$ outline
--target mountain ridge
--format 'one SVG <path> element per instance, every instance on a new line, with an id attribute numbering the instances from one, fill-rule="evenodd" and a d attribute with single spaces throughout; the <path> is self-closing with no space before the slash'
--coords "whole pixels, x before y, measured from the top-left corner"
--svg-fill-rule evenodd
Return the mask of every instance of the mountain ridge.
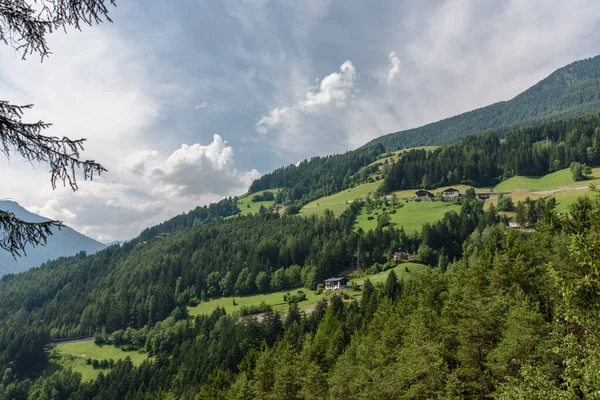
<path id="1" fill-rule="evenodd" d="M 372 140 L 359 148 L 363 148 L 382 143 L 387 150 L 393 150 L 403 146 L 438 145 L 461 139 L 470 134 L 496 129 L 509 129 L 519 125 L 534 124 L 545 121 L 577 116 L 600 110 L 600 55 L 573 62 L 556 70 L 546 77 L 510 100 L 498 102 L 418 127 L 386 134 Z"/>

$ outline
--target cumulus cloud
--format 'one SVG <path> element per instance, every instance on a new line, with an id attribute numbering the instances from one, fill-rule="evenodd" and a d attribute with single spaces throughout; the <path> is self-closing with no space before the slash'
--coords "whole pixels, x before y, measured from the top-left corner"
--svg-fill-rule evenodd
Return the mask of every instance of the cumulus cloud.
<path id="1" fill-rule="evenodd" d="M 195 195 L 230 195 L 236 192 L 241 194 L 247 189 L 252 179 L 260 175 L 256 170 L 245 173 L 239 172 L 232 167 L 233 159 L 233 149 L 216 133 L 211 143 L 207 145 L 201 145 L 197 143 L 192 145 L 183 144 L 180 148 L 168 156 L 165 161 L 151 168 L 146 175 L 147 179 L 162 183 L 168 191 L 180 195 L 188 196 Z"/>
<path id="2" fill-rule="evenodd" d="M 257 131 L 261 134 L 265 135 L 274 127 L 279 126 L 289 136 L 295 136 L 297 132 L 293 132 L 293 128 L 298 125 L 303 114 L 311 115 L 312 114 L 326 114 L 333 109 L 340 109 L 345 107 L 348 101 L 353 95 L 356 76 L 356 69 L 350 60 L 346 60 L 340 67 L 340 72 L 333 72 L 322 79 L 317 87 L 311 88 L 304 94 L 303 98 L 297 101 L 294 105 L 287 107 L 275 107 L 261 117 L 256 126 Z M 300 139 L 292 137 L 291 139 L 296 141 Z"/>
<path id="3" fill-rule="evenodd" d="M 337 107 L 342 107 L 346 105 L 346 101 L 351 94 L 356 76 L 356 71 L 351 61 L 347 60 L 340 67 L 340 72 L 335 72 L 325 77 L 320 84 L 318 90 L 314 91 L 309 90 L 306 95 L 306 99 L 297 104 L 299 108 L 308 112 L 314 112 L 319 110 L 325 105 L 333 104 Z"/>
<path id="4" fill-rule="evenodd" d="M 387 83 L 390 84 L 394 79 L 400 70 L 400 69 L 401 62 L 398 56 L 393 52 L 392 51 L 389 55 L 389 59 L 390 65 L 387 75 Z"/>
<path id="5" fill-rule="evenodd" d="M 59 188 L 54 192 L 44 184 L 36 185 L 35 196 L 32 189 L 20 196 L 22 204 L 31 211 L 46 217 L 63 221 L 81 232 L 101 241 L 123 240 L 133 237 L 146 227 L 164 221 L 172 216 L 226 197 L 245 193 L 252 181 L 262 175 L 255 169 L 240 171 L 235 168 L 234 152 L 232 147 L 216 133 L 207 145 L 197 143 L 190 145 L 184 144 L 170 153 L 165 154 L 157 150 L 134 151 L 122 160 L 110 174 L 104 174 L 93 181 L 81 182 L 79 191 L 74 193 L 66 188 Z M 22 198 L 35 198 L 40 206 Z"/>

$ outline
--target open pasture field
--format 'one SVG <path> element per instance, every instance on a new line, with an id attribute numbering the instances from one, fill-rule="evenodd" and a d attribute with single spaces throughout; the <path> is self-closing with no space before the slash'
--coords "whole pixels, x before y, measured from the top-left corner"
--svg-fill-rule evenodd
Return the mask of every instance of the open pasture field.
<path id="1" fill-rule="evenodd" d="M 411 262 L 405 262 L 407 263 L 402 263 L 395 267 L 389 270 L 381 272 L 377 274 L 369 275 L 354 278 L 350 281 L 353 283 L 362 284 L 368 278 L 373 284 L 385 282 L 389 273 L 393 270 L 398 278 L 399 279 L 403 279 L 405 281 L 409 280 L 418 275 L 430 269 L 428 266 Z M 405 270 L 408 269 L 408 272 Z"/>
<path id="2" fill-rule="evenodd" d="M 275 311 L 287 311 L 288 305 L 283 298 L 286 293 L 295 294 L 298 290 L 302 290 L 307 296 L 307 300 L 298 303 L 300 309 L 304 310 L 315 305 L 324 295 L 317 295 L 311 290 L 304 288 L 296 288 L 294 289 L 281 291 L 277 292 L 247 296 L 231 296 L 212 299 L 206 302 L 202 302 L 198 305 L 194 307 L 188 307 L 188 311 L 191 316 L 206 314 L 210 314 L 215 308 L 220 307 L 225 308 L 226 312 L 230 314 L 235 311 L 239 311 L 242 306 L 257 306 L 264 302 L 272 306 Z M 232 304 L 235 300 L 236 305 Z"/>
<path id="3" fill-rule="evenodd" d="M 134 365 L 139 365 L 148 358 L 146 353 L 135 351 L 126 352 L 115 346 L 107 344 L 100 346 L 96 345 L 93 339 L 71 342 L 58 344 L 51 350 L 50 363 L 50 370 L 55 369 L 72 368 L 75 372 L 79 372 L 82 376 L 83 381 L 90 381 L 96 378 L 103 369 L 94 369 L 92 365 L 85 363 L 87 359 L 102 361 L 111 359 L 115 361 L 122 360 L 129 357 Z"/>
<path id="4" fill-rule="evenodd" d="M 542 190 L 551 189 L 569 186 L 579 186 L 593 183 L 595 184 L 600 183 L 600 168 L 593 168 L 591 176 L 587 180 L 581 181 L 574 181 L 571 172 L 568 168 L 539 177 L 516 176 L 502 182 L 494 188 L 494 192 L 507 192 L 521 189 L 538 190 Z"/>
<path id="5" fill-rule="evenodd" d="M 335 194 L 318 199 L 304 206 L 300 211 L 300 215 L 320 215 L 324 213 L 326 209 L 332 210 L 336 216 L 342 213 L 348 206 L 348 204 L 358 198 L 362 198 L 375 191 L 381 185 L 382 181 L 378 181 L 362 184 L 350 189 L 344 190 Z"/>
<path id="6" fill-rule="evenodd" d="M 420 231 L 422 226 L 426 223 L 432 223 L 438 221 L 443 218 L 446 212 L 453 210 L 459 212 L 461 207 L 458 205 L 450 202 L 434 201 L 422 201 L 420 202 L 412 202 L 404 203 L 402 207 L 396 209 L 396 213 L 390 215 L 391 219 L 391 223 L 399 227 L 402 226 L 407 232 Z M 377 216 L 384 211 L 378 210 L 374 211 L 371 215 L 366 214 L 366 208 L 362 208 L 360 213 L 357 218 L 355 226 L 356 229 L 361 228 L 366 231 L 377 227 Z M 369 220 L 370 215 L 374 218 Z"/>
<path id="7" fill-rule="evenodd" d="M 238 206 L 241 211 L 241 215 L 255 214 L 259 212 L 261 205 L 270 210 L 274 202 L 272 201 L 265 201 L 253 202 L 252 199 L 253 196 L 262 194 L 266 191 L 261 191 L 259 192 L 250 194 L 246 194 L 239 197 Z M 271 192 L 276 195 L 281 189 L 278 188 L 274 189 L 265 190 Z"/>

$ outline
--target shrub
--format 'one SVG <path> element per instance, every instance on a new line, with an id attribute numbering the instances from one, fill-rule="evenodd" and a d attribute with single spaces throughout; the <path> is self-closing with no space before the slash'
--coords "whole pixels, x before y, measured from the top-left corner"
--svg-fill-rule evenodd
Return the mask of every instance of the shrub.
<path id="1" fill-rule="evenodd" d="M 246 306 L 242 306 L 239 311 L 241 316 L 243 316 L 261 313 L 269 311 L 272 311 L 272 307 L 263 301 L 261 304 L 257 305 Z"/>

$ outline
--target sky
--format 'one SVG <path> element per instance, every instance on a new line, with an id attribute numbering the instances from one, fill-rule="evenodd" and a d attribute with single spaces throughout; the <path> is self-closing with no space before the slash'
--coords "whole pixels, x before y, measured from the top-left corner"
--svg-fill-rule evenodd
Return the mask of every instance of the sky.
<path id="1" fill-rule="evenodd" d="M 60 221 L 99 241 L 128 240 L 145 228 L 203 204 L 245 193 L 252 180 L 278 167 L 316 156 L 352 150 L 378 136 L 431 122 L 516 96 L 558 68 L 576 60 L 598 55 L 600 39 L 600 3 L 596 0 L 448 0 L 444 1 L 268 0 L 117 0 L 117 7 L 109 9 L 113 23 L 53 33 L 48 39 L 52 56 L 42 62 L 34 54 L 23 60 L 11 47 L 0 43 L 0 99 L 16 104 L 35 104 L 23 117 L 26 122 L 41 120 L 53 123 L 46 135 L 86 138 L 84 158 L 98 161 L 109 171 L 91 181 L 80 180 L 80 191 L 51 187 L 47 165 L 30 164 L 16 156 L 0 159 L 0 199 L 13 199 L 31 211 Z"/>

